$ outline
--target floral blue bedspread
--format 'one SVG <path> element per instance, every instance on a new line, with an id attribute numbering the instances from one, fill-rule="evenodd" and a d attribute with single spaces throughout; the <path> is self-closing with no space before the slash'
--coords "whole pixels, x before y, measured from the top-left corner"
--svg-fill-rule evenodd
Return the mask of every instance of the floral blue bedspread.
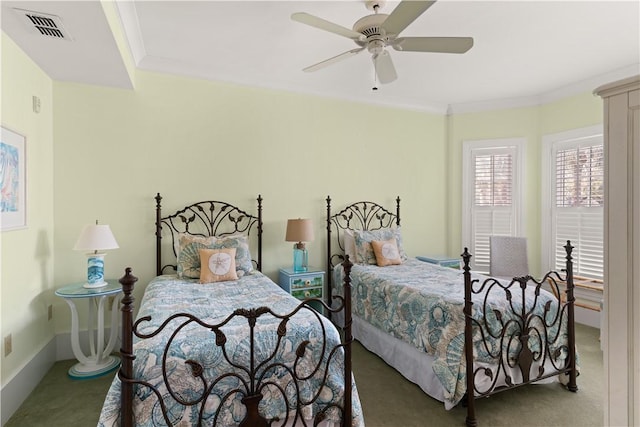
<path id="1" fill-rule="evenodd" d="M 457 404 L 466 392 L 466 362 L 464 354 L 464 280 L 463 271 L 431 264 L 410 258 L 404 264 L 384 267 L 356 264 L 351 269 L 352 287 L 352 312 L 374 326 L 403 341 L 411 344 L 418 349 L 434 356 L 433 370 L 444 387 L 445 405 L 448 409 Z M 551 314 L 557 307 L 558 300 L 550 293 L 542 290 L 536 298 L 533 286 L 527 286 L 525 307 L 529 307 L 550 325 L 549 334 L 557 337 L 551 345 L 550 354 L 555 354 L 556 367 L 563 364 L 568 352 L 557 351 L 567 344 L 566 328 L 558 335 L 559 320 L 554 326 Z M 489 328 L 492 332 L 499 331 L 500 325 L 494 310 L 504 314 L 502 320 L 506 322 L 511 311 L 503 290 L 492 291 L 487 306 L 483 305 L 483 294 L 473 296 L 473 318 L 480 319 L 484 311 L 488 312 Z M 474 363 L 488 366 L 497 362 L 488 355 L 477 327 L 474 331 Z M 522 292 L 517 285 L 511 288 L 515 308 L 522 307 L 521 298 Z M 333 283 L 343 284 L 343 268 L 335 268 Z M 495 339 L 488 339 L 488 348 L 492 351 L 504 344 Z M 531 338 L 530 347 L 539 349 L 541 343 Z M 488 277 L 479 275 L 471 277 L 484 281 Z M 334 293 L 341 294 L 342 286 L 336 286 Z M 509 351 L 513 353 L 514 347 L 512 342 Z M 550 310 L 544 310 L 548 301 Z M 566 316 L 562 323 L 566 324 Z"/>
<path id="2" fill-rule="evenodd" d="M 237 308 L 269 307 L 275 314 L 291 313 L 300 303 L 259 272 L 254 272 L 234 281 L 202 284 L 190 279 L 180 279 L 172 275 L 157 276 L 148 286 L 141 303 L 138 318 L 151 315 L 151 320 L 142 324 L 141 333 L 151 333 L 171 315 L 177 313 L 189 313 L 210 324 L 221 322 Z M 280 320 L 269 314 L 259 317 L 256 329 L 256 364 L 267 358 L 274 348 L 278 348 L 276 359 L 290 366 L 296 355 L 296 350 L 301 342 L 309 340 L 309 344 L 295 371 L 310 378 L 304 381 L 293 381 L 286 369 L 272 369 L 265 373 L 265 383 L 272 381 L 282 388 L 271 386 L 262 390 L 264 397 L 260 403 L 260 413 L 266 418 L 284 420 L 287 416 L 285 400 L 281 393 L 288 395 L 298 386 L 301 394 L 306 400 L 318 391 L 326 369 L 314 370 L 320 361 L 324 367 L 330 351 L 320 352 L 323 343 L 321 327 L 327 332 L 327 348 L 331 349 L 340 342 L 338 332 L 329 320 L 304 307 L 286 325 L 286 334 L 279 346 L 276 330 Z M 142 378 L 157 387 L 166 399 L 172 391 L 183 399 L 196 399 L 202 392 L 202 382 L 193 376 L 185 359 L 197 360 L 204 368 L 204 377 L 212 379 L 233 369 L 223 356 L 223 351 L 215 343 L 216 336 L 209 330 L 190 322 L 176 337 L 167 356 L 166 371 L 172 390 L 168 390 L 163 381 L 162 357 L 171 332 L 165 332 L 144 340 L 134 338 L 134 378 Z M 217 412 L 217 425 L 231 426 L 240 424 L 246 411 L 237 393 L 225 401 L 225 394 L 232 388 L 242 388 L 243 384 L 235 377 L 226 377 L 214 386 L 208 395 L 204 411 L 205 425 L 211 425 Z M 318 403 L 306 405 L 303 410 L 305 419 L 312 418 L 321 406 L 331 402 L 342 402 L 344 386 L 344 364 L 342 349 L 332 357 L 329 366 L 326 385 L 322 387 Z M 249 367 L 248 358 L 250 342 L 246 318 L 240 317 L 234 319 L 222 328 L 227 340 L 225 348 L 228 356 L 234 363 Z M 158 400 L 147 387 L 135 384 L 134 411 L 136 426 L 161 426 L 166 424 L 160 412 Z M 120 426 L 120 396 L 121 382 L 116 376 L 108 392 L 99 421 L 98 427 Z M 167 402 L 172 425 L 192 426 L 197 418 L 199 406 L 182 406 L 170 397 Z M 364 426 L 362 411 L 356 387 L 353 381 L 353 426 Z M 327 417 L 331 421 L 337 421 L 341 418 L 337 410 L 330 410 Z M 292 421 L 292 411 L 290 407 L 288 421 Z"/>

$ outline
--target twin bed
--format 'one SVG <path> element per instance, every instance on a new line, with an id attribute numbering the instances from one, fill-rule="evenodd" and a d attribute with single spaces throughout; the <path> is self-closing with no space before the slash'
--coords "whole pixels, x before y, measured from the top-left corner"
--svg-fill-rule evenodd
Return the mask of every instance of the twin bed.
<path id="1" fill-rule="evenodd" d="M 566 245 L 567 261 L 565 273 L 549 272 L 539 281 L 527 276 L 506 281 L 470 273 L 469 263 L 472 256 L 465 249 L 462 255 L 464 269 L 457 270 L 408 258 L 404 252 L 400 223 L 400 198 L 396 199 L 395 210 L 391 211 L 376 203 L 365 201 L 350 204 L 334 214 L 328 196 L 326 213 L 327 229 L 327 275 L 334 279 L 327 295 L 344 295 L 338 284 L 349 276 L 352 292 L 352 331 L 355 338 L 431 396 L 443 402 L 447 410 L 461 402 L 467 406 L 467 425 L 476 426 L 475 397 L 486 397 L 497 392 L 529 383 L 562 380 L 570 391 L 577 391 L 576 379 L 577 373 L 575 347 L 573 279 L 570 241 Z M 558 282 L 566 282 L 567 303 L 560 303 L 553 293 L 544 290 L 542 285 L 548 282 L 557 296 L 566 290 L 559 290 Z M 346 273 L 340 263 L 347 256 L 355 263 Z M 344 324 L 339 312 L 334 318 L 337 324 Z"/>
<path id="2" fill-rule="evenodd" d="M 135 324 L 133 320 L 133 287 L 137 280 L 128 268 L 123 279 L 121 368 L 107 395 L 98 426 L 159 426 L 163 425 L 200 426 L 332 425 L 363 426 L 362 411 L 351 372 L 351 337 L 349 327 L 339 333 L 331 322 L 312 308 L 307 301 L 301 302 L 284 291 L 260 271 L 262 255 L 262 200 L 259 196 L 256 216 L 226 202 L 206 201 L 195 203 L 167 216 L 161 214 L 161 198 L 158 193 L 156 202 L 157 275 L 146 288 Z M 170 246 L 175 263 L 164 265 L 162 255 Z M 350 306 L 348 296 L 340 304 L 338 311 Z M 257 247 L 257 257 L 251 257 L 251 246 Z M 163 237 L 170 237 L 169 245 L 163 243 Z M 175 270 L 177 274 L 163 274 L 168 270 Z"/>
<path id="3" fill-rule="evenodd" d="M 476 426 L 474 398 L 523 384 L 566 376 L 568 390 L 577 391 L 571 247 L 568 241 L 566 276 L 551 271 L 539 282 L 527 276 L 506 282 L 469 273 L 470 256 L 465 249 L 463 270 L 455 270 L 408 258 L 402 247 L 399 197 L 394 213 L 373 202 L 356 202 L 333 214 L 327 197 L 327 277 L 332 278 L 325 307 L 331 321 L 310 307 L 311 298 L 300 303 L 260 272 L 262 261 L 262 199 L 258 197 L 257 216 L 225 202 L 209 201 L 195 203 L 164 217 L 161 213 L 161 196 L 156 196 L 157 277 L 147 286 L 134 324 L 132 290 L 137 279 L 128 270 L 123 278 L 121 368 L 108 393 L 98 426 L 215 425 L 225 426 L 310 425 L 365 425 L 351 366 L 351 334 L 430 395 L 443 402 L 447 410 L 464 400 L 468 408 L 467 425 Z M 567 298 L 564 304 L 541 287 L 547 281 L 559 292 L 558 281 L 567 282 Z M 162 252 L 170 247 L 175 263 L 163 264 Z M 165 274 L 169 267 L 178 273 Z"/>

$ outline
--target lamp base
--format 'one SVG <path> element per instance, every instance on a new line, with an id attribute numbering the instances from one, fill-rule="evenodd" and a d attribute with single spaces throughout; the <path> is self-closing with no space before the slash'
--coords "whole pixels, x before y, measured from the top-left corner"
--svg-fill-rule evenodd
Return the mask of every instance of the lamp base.
<path id="1" fill-rule="evenodd" d="M 293 252 L 293 270 L 295 273 L 308 272 L 308 253 L 304 244 L 305 243 L 298 243 L 294 245 Z"/>
<path id="2" fill-rule="evenodd" d="M 95 252 L 91 253 L 87 253 L 87 283 L 83 286 L 86 288 L 97 288 L 108 285 L 104 278 L 104 261 L 105 253 L 100 253 Z"/>
<path id="3" fill-rule="evenodd" d="M 101 282 L 95 283 L 86 283 L 82 286 L 85 288 L 91 289 L 96 288 L 100 288 L 108 285 L 109 284 L 105 281 Z"/>

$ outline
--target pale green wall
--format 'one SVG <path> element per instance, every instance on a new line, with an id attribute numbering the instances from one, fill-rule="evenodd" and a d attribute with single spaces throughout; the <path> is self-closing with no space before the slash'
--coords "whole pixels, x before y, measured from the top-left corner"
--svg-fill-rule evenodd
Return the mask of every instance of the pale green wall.
<path id="1" fill-rule="evenodd" d="M 546 135 L 589 126 L 597 125 L 603 123 L 603 105 L 602 98 L 590 92 L 584 93 L 541 106 L 539 115 L 540 137 Z"/>
<path id="2" fill-rule="evenodd" d="M 374 200 L 392 208 L 395 196 L 402 197 L 402 226 L 406 229 L 405 246 L 411 256 L 440 250 L 447 240 L 443 224 L 447 208 L 442 202 L 445 192 L 445 117 L 438 115 L 378 107 L 323 98 L 143 72 L 137 72 L 135 92 L 56 82 L 54 86 L 55 108 L 55 226 L 55 285 L 83 280 L 85 256 L 71 250 L 82 226 L 97 220 L 111 225 L 121 249 L 110 251 L 106 260 L 106 276 L 120 277 L 125 266 L 131 266 L 143 285 L 153 276 L 155 266 L 154 237 L 154 194 L 161 192 L 166 213 L 193 202 L 206 199 L 228 200 L 255 212 L 255 199 L 259 193 L 264 199 L 264 272 L 276 280 L 278 267 L 291 265 L 291 243 L 283 241 L 287 218 L 308 217 L 314 220 L 316 240 L 308 244 L 311 264 L 323 267 L 326 259 L 325 198 L 331 194 L 334 210 L 356 200 Z M 60 302 L 56 324 L 57 332 L 69 330 L 68 315 Z"/>
<path id="3" fill-rule="evenodd" d="M 540 274 L 541 256 L 540 238 L 541 228 L 541 161 L 542 139 L 545 135 L 602 123 L 602 100 L 588 92 L 540 106 L 455 115 L 450 118 L 448 138 L 449 150 L 447 180 L 450 197 L 448 201 L 448 214 L 450 221 L 448 244 L 451 255 L 460 253 L 462 242 L 461 228 L 462 218 L 462 179 L 462 143 L 466 140 L 477 140 L 522 137 L 526 139 L 525 168 L 524 231 L 528 241 L 529 262 L 532 273 Z"/>
<path id="4" fill-rule="evenodd" d="M 264 197 L 265 242 L 264 271 L 275 280 L 278 267 L 291 264 L 291 244 L 284 241 L 286 218 L 311 217 L 315 222 L 316 240 L 308 245 L 312 264 L 325 265 L 325 197 L 332 195 L 334 211 L 354 200 L 373 200 L 392 207 L 395 196 L 401 196 L 405 246 L 410 256 L 433 253 L 460 253 L 461 146 L 462 140 L 519 137 L 527 138 L 527 234 L 532 238 L 533 268 L 539 265 L 540 142 L 542 135 L 601 123 L 601 100 L 587 93 L 543 106 L 458 115 L 452 117 L 372 106 L 316 97 L 136 71 L 136 91 L 52 82 L 6 36 L 2 39 L 2 123 L 27 135 L 29 166 L 29 229 L 2 234 L 2 335 L 14 334 L 14 354 L 1 359 L 3 385 L 53 337 L 53 327 L 46 320 L 46 305 L 54 303 L 55 334 L 70 330 L 69 310 L 62 300 L 53 296 L 53 289 L 85 278 L 85 256 L 71 250 L 82 227 L 96 219 L 111 225 L 121 249 L 110 251 L 106 261 L 107 277 L 120 277 L 125 266 L 132 266 L 142 286 L 154 275 L 154 194 L 161 191 L 166 212 L 205 198 L 227 200 L 251 210 L 258 193 Z M 31 112 L 31 95 L 40 96 L 43 110 L 38 116 Z M 86 310 L 81 310 L 81 324 L 85 325 Z"/>
<path id="5" fill-rule="evenodd" d="M 2 387 L 54 337 L 53 321 L 47 321 L 47 306 L 54 301 L 53 292 L 55 285 L 53 278 L 54 263 L 53 180 L 53 124 L 52 81 L 2 32 L 1 43 L 1 119 L 2 125 L 26 137 L 27 183 L 27 228 L 0 233 L 1 247 L 1 273 L 0 296 L 2 337 L 12 334 L 12 353 L 4 357 L 4 341 L 1 355 L 1 383 Z M 32 111 L 32 96 L 38 96 L 42 105 L 39 115 Z"/>

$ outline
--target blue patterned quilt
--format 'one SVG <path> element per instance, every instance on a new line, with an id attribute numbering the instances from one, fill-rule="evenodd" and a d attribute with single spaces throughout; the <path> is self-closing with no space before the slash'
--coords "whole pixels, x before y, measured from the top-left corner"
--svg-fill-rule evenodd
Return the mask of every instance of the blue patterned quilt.
<path id="1" fill-rule="evenodd" d="M 234 281 L 202 284 L 190 279 L 180 279 L 172 275 L 157 276 L 148 286 L 142 300 L 138 317 L 151 316 L 151 321 L 143 323 L 142 332 L 150 333 L 174 313 L 189 313 L 211 324 L 221 322 L 237 308 L 269 307 L 276 314 L 287 314 L 294 310 L 300 303 L 259 272 L 254 272 Z M 324 367 L 330 352 L 325 351 L 322 361 L 318 360 L 323 341 L 321 327 L 325 329 L 327 336 L 326 347 L 330 349 L 340 342 L 338 332 L 328 320 L 303 307 L 286 326 L 286 335 L 278 348 L 276 329 L 280 321 L 271 315 L 263 315 L 258 320 L 256 330 L 256 364 L 265 359 L 277 347 L 276 359 L 290 366 L 302 341 L 309 340 L 309 344 L 295 371 L 309 377 L 306 381 L 292 381 L 286 369 L 272 369 L 265 373 L 265 383 L 272 382 L 282 388 L 271 386 L 262 390 L 265 396 L 260 403 L 260 413 L 267 419 L 278 418 L 283 421 L 287 416 L 285 400 L 281 398 L 283 393 L 289 396 L 297 386 L 305 400 L 317 393 L 325 372 L 325 368 L 313 371 L 320 361 Z M 166 372 L 173 390 L 169 390 L 162 382 L 162 364 L 163 350 L 170 337 L 166 331 L 152 338 L 141 340 L 134 337 L 134 377 L 144 379 L 158 388 L 166 399 L 172 391 L 182 399 L 196 399 L 202 392 L 202 382 L 191 375 L 191 370 L 185 360 L 194 359 L 203 365 L 205 377 L 212 379 L 232 369 L 224 357 L 221 348 L 215 345 L 215 336 L 211 331 L 190 323 L 177 335 L 168 355 Z M 215 385 L 208 395 L 204 411 L 205 425 L 211 425 L 217 412 L 217 425 L 231 426 L 240 424 L 245 412 L 240 395 L 224 396 L 232 388 L 242 388 L 243 384 L 235 377 L 227 377 Z M 341 349 L 330 361 L 326 384 L 322 389 L 317 403 L 307 405 L 303 410 L 305 419 L 311 419 L 318 410 L 319 405 L 342 401 L 344 385 L 344 366 L 343 353 Z M 235 363 L 248 366 L 249 340 L 246 318 L 240 317 L 233 320 L 223 328 L 227 341 L 225 348 L 230 359 Z M 136 384 L 134 402 L 135 426 L 161 426 L 166 424 L 160 412 L 158 400 L 147 387 Z M 106 397 L 98 427 L 119 426 L 120 395 L 121 382 L 116 376 Z M 167 401 L 172 425 L 194 426 L 198 407 L 180 405 L 170 397 Z M 353 426 L 363 426 L 362 410 L 354 381 L 353 386 Z M 329 421 L 337 421 L 340 417 L 337 410 L 329 410 Z M 293 411 L 289 407 L 289 422 Z"/>
<path id="2" fill-rule="evenodd" d="M 464 280 L 463 271 L 431 264 L 410 258 L 404 264 L 384 267 L 355 264 L 351 270 L 352 286 L 352 312 L 377 328 L 435 357 L 433 370 L 444 388 L 445 404 L 447 408 L 455 406 L 464 396 L 466 389 L 466 361 L 464 355 Z M 510 308 L 504 291 L 499 288 L 499 292 L 491 292 L 487 306 L 483 306 L 483 294 L 473 296 L 473 317 L 479 319 L 485 311 L 490 322 L 489 329 L 496 333 L 500 328 L 500 321 L 508 323 Z M 550 313 L 557 307 L 557 299 L 550 293 L 543 290 L 536 298 L 533 286 L 527 286 L 525 307 L 530 308 L 549 324 L 553 323 Z M 549 329 L 550 334 L 558 337 L 551 346 L 550 354 L 554 354 L 556 366 L 562 365 L 567 355 L 566 351 L 555 351 L 567 343 L 566 328 L 558 335 L 559 321 Z M 486 346 L 480 344 L 482 340 L 478 327 L 474 333 L 474 359 L 476 364 L 488 366 L 497 362 L 489 356 Z M 517 285 L 511 288 L 513 306 L 522 308 L 520 289 Z M 506 344 L 497 339 L 488 339 L 490 352 Z M 337 267 L 334 271 L 334 283 L 343 283 L 343 269 Z M 532 338 L 529 346 L 539 350 L 540 343 Z M 501 321 L 496 317 L 494 310 L 504 314 Z M 479 275 L 471 277 L 484 281 L 488 277 Z M 515 348 L 511 342 L 509 350 L 512 354 Z M 341 285 L 333 293 L 341 294 Z"/>

